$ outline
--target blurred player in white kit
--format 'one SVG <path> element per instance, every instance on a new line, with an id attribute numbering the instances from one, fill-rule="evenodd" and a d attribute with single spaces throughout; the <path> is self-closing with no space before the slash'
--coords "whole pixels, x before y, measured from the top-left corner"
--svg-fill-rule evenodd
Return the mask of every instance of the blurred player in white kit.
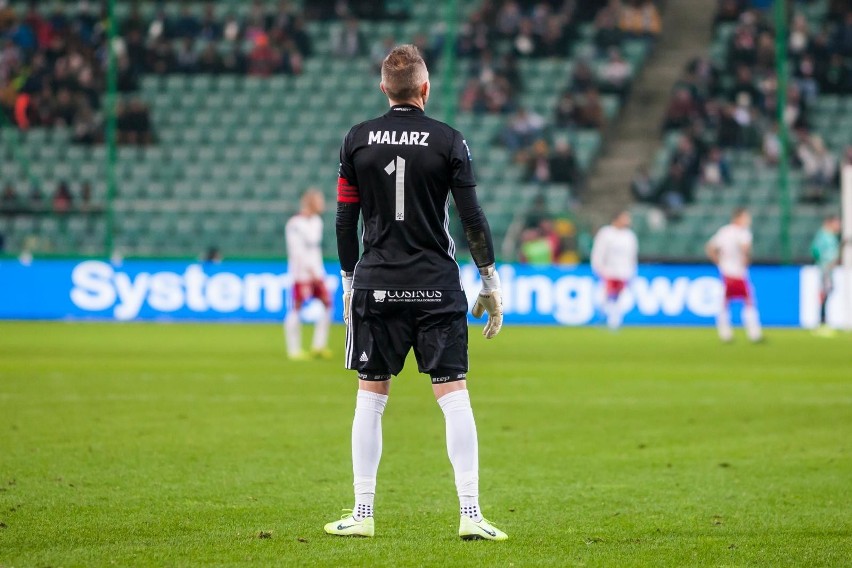
<path id="1" fill-rule="evenodd" d="M 604 281 L 606 295 L 604 309 L 607 319 L 607 324 L 613 331 L 621 326 L 623 315 L 618 301 L 621 294 L 637 271 L 638 241 L 634 232 L 630 229 L 631 223 L 630 212 L 622 211 L 612 220 L 611 224 L 601 228 L 595 236 L 591 256 L 591 263 L 593 271 Z"/>
<path id="2" fill-rule="evenodd" d="M 326 275 L 323 262 L 322 251 L 323 222 L 321 216 L 325 209 L 325 204 L 323 194 L 315 189 L 309 189 L 302 195 L 300 212 L 289 219 L 286 225 L 286 240 L 288 260 L 288 271 L 292 281 L 292 294 L 284 324 L 288 357 L 293 360 L 305 360 L 311 357 L 328 358 L 332 355 L 327 346 L 331 317 L 331 299 L 324 282 Z M 306 354 L 302 349 L 300 311 L 306 302 L 314 297 L 322 303 L 322 313 L 315 323 L 311 354 Z"/>
<path id="3" fill-rule="evenodd" d="M 730 301 L 735 300 L 743 301 L 742 319 L 748 338 L 755 343 L 762 339 L 762 332 L 759 315 L 751 285 L 748 278 L 748 267 L 750 263 L 752 245 L 751 216 L 747 209 L 739 208 L 734 211 L 730 223 L 720 228 L 708 242 L 705 248 L 708 257 L 718 267 L 724 283 L 725 291 L 724 301 L 716 320 L 719 337 L 723 342 L 730 342 L 734 336 L 731 322 Z"/>

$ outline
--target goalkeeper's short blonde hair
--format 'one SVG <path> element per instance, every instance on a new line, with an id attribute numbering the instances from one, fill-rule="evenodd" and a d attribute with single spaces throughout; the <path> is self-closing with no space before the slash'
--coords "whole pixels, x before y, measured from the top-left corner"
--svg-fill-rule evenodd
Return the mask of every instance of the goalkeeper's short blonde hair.
<path id="1" fill-rule="evenodd" d="M 381 78 L 385 92 L 391 100 L 400 102 L 414 99 L 418 97 L 423 84 L 429 80 L 428 71 L 424 60 L 417 47 L 410 44 L 394 47 L 382 63 Z"/>

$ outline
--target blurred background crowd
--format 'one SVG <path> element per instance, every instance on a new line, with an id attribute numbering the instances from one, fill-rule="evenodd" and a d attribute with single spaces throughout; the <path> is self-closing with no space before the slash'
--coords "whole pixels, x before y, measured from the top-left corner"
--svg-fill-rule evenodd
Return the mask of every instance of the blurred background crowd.
<path id="1" fill-rule="evenodd" d="M 403 0 L 368 2 L 337 0 L 294 1 L 251 0 L 244 3 L 206 2 L 125 2 L 115 32 L 118 143 L 125 148 L 171 148 L 142 83 L 172 77 L 211 78 L 212 84 L 240 86 L 239 81 L 302 77 L 335 64 L 368 62 L 374 74 L 391 45 L 407 40 L 420 47 L 435 78 L 443 72 L 450 54 L 458 84 L 452 92 L 466 132 L 491 124 L 488 133 L 482 192 L 490 192 L 498 179 L 489 179 L 487 169 L 512 172 L 522 198 L 518 207 L 500 209 L 506 218 L 504 254 L 535 262 L 577 262 L 587 250 L 591 225 L 577 210 L 585 198 L 598 154 L 632 91 L 636 77 L 662 35 L 666 0 L 479 0 L 463 3 L 455 44 L 448 45 L 448 28 L 442 17 L 423 15 L 423 6 Z M 828 143 L 814 125 L 812 108 L 827 95 L 841 97 L 852 94 L 852 6 L 844 0 L 798 0 L 789 2 L 789 32 L 786 45 L 791 70 L 789 84 L 779 93 L 776 37 L 768 0 L 717 0 L 714 24 L 717 34 L 726 37 L 722 58 L 703 53 L 691 59 L 673 88 L 659 131 L 648 131 L 648 144 L 672 141 L 661 172 L 646 164 L 637 169 L 628 189 L 633 198 L 677 221 L 695 200 L 697 186 L 724 188 L 736 183 L 731 155 L 752 152 L 762 167 L 775 168 L 786 154 L 806 182 L 800 201 L 820 204 L 833 198 L 841 164 L 852 163 L 852 147 Z M 0 125 L 24 132 L 61 128 L 75 145 L 99 148 L 104 143 L 109 29 L 104 1 L 46 2 L 0 0 Z M 105 206 L 99 178 L 82 174 L 75 179 L 28 180 L 5 175 L 0 182 L 0 210 L 10 214 L 43 211 L 61 214 L 71 211 L 102 212 Z M 375 33 L 389 22 L 413 22 L 419 9 L 421 21 L 433 22 L 411 34 Z M 780 94 L 784 94 L 784 121 L 793 134 L 782 141 L 776 119 Z M 826 4 L 825 18 L 807 18 L 800 9 Z M 4 148 L 10 160 L 17 159 L 14 148 Z M 530 105 L 543 92 L 547 103 Z M 341 124 L 367 117 L 342 117 Z"/>

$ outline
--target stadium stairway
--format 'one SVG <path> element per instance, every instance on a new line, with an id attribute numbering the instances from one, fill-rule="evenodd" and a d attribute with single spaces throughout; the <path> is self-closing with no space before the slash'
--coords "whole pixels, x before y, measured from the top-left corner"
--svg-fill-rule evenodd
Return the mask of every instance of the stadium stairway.
<path id="1" fill-rule="evenodd" d="M 582 204 L 583 215 L 599 224 L 606 223 L 614 213 L 627 207 L 631 201 L 629 185 L 636 168 L 643 163 L 650 163 L 657 146 L 648 142 L 657 139 L 672 87 L 687 62 L 705 49 L 712 37 L 712 23 L 716 7 L 716 0 L 692 0 L 688 2 L 668 1 L 663 10 L 663 33 L 658 39 L 652 54 L 632 88 L 620 120 L 613 123 L 613 127 L 606 135 L 605 149 L 589 182 L 589 189 Z"/>

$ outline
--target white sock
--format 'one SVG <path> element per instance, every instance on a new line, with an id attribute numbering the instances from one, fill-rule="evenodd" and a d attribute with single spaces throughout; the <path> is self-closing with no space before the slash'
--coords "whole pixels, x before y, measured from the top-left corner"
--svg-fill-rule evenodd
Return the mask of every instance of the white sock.
<path id="1" fill-rule="evenodd" d="M 460 505 L 460 512 L 478 522 L 482 519 L 478 501 L 478 445 L 476 428 L 468 391 L 464 390 L 452 392 L 441 397 L 438 402 L 445 416 L 446 426 L 447 448 L 449 457 L 454 470 L 456 484 Z"/>
<path id="2" fill-rule="evenodd" d="M 382 435 L 381 420 L 389 396 L 360 390 L 357 395 L 355 412 L 352 430 L 352 456 L 354 481 L 355 505 L 352 513 L 356 521 L 373 515 L 373 508 L 376 484 L 376 478 L 382 450 Z"/>
<path id="3" fill-rule="evenodd" d="M 730 313 L 730 307 L 726 305 L 721 308 L 719 313 L 717 314 L 716 323 L 718 334 L 721 340 L 726 342 L 732 340 L 733 336 L 733 332 L 731 324 Z"/>
<path id="4" fill-rule="evenodd" d="M 606 304 L 607 320 L 607 324 L 610 329 L 614 330 L 620 327 L 622 320 L 622 316 L 620 307 L 618 304 L 618 298 L 614 299 L 608 299 Z"/>
<path id="5" fill-rule="evenodd" d="M 289 355 L 294 355 L 302 351 L 301 336 L 301 324 L 298 310 L 294 308 L 287 312 L 284 323 L 285 335 L 287 350 Z"/>
<path id="6" fill-rule="evenodd" d="M 315 324 L 312 348 L 314 350 L 322 350 L 326 348 L 328 343 L 328 338 L 331 321 L 331 311 L 328 307 L 323 306 L 321 315 Z"/>
<path id="7" fill-rule="evenodd" d="M 762 331 L 758 312 L 755 306 L 751 305 L 747 305 L 743 307 L 742 314 L 742 320 L 748 336 L 751 341 L 759 341 L 762 337 Z"/>

